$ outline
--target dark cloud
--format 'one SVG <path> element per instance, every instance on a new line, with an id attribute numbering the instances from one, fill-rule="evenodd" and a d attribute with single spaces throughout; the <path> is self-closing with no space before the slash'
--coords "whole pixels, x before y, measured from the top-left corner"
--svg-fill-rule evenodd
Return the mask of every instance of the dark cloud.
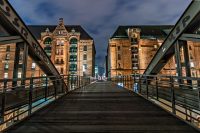
<path id="1" fill-rule="evenodd" d="M 97 52 L 96 59 L 97 64 L 103 65 L 106 53 L 108 40 L 113 33 L 116 29 L 118 25 L 142 25 L 146 24 L 150 25 L 166 24 L 175 24 L 175 23 L 192 0 L 10 0 L 11 3 L 17 11 L 27 24 L 57 24 L 58 18 L 63 17 L 65 21 L 65 24 L 78 24 L 83 26 L 95 40 L 96 48 Z"/>

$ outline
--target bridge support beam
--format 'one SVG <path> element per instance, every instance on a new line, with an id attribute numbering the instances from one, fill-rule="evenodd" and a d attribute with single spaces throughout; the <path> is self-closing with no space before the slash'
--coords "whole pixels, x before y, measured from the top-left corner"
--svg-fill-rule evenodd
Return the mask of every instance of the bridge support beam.
<path id="1" fill-rule="evenodd" d="M 22 64 L 21 79 L 22 79 L 21 81 L 21 85 L 25 85 L 25 80 L 24 80 L 26 77 L 27 66 L 28 56 L 28 45 L 26 43 L 22 42 L 18 43 L 16 43 L 15 55 L 14 64 L 13 75 L 13 79 L 12 86 L 15 87 L 17 86 L 17 80 L 19 77 L 18 78 L 19 67 L 20 53 L 23 49 Z"/>
<path id="2" fill-rule="evenodd" d="M 25 82 L 27 69 L 28 53 L 28 46 L 25 42 L 23 45 L 23 62 L 22 71 L 22 75 L 21 79 L 22 77 L 21 85 L 25 85 L 26 80 Z"/>
<path id="3" fill-rule="evenodd" d="M 187 41 L 181 41 L 183 48 L 184 56 L 184 60 L 186 75 L 186 77 L 191 77 L 191 69 L 190 64 L 189 53 L 188 48 Z M 187 80 L 187 82 L 190 86 L 191 84 L 191 80 Z"/>
<path id="4" fill-rule="evenodd" d="M 191 73 L 190 64 L 189 54 L 188 50 L 187 41 L 181 41 L 179 40 L 175 45 L 175 59 L 177 66 L 176 65 L 176 70 L 177 72 L 179 77 L 185 76 L 187 77 L 191 77 Z M 181 48 L 183 48 L 184 62 L 185 71 L 185 75 L 183 75 L 183 66 L 181 60 Z M 180 84 L 184 82 L 183 81 L 179 79 L 179 82 Z M 190 84 L 191 84 L 191 81 L 188 80 L 187 83 Z"/>
<path id="5" fill-rule="evenodd" d="M 179 77 L 180 77 L 184 76 L 182 74 L 182 69 L 181 58 L 180 54 L 182 53 L 180 51 L 181 47 L 179 43 L 179 41 L 177 41 L 177 43 L 175 45 L 175 57 L 176 67 L 176 71 Z M 178 80 L 178 81 L 180 85 L 183 81 L 181 79 Z"/>
<path id="6" fill-rule="evenodd" d="M 12 85 L 14 87 L 18 86 L 17 85 L 18 71 L 19 67 L 19 61 L 20 57 L 19 59 L 20 55 L 20 48 L 22 44 L 23 46 L 23 43 L 16 43 L 15 55 L 14 62 L 13 76 L 13 80 Z"/>

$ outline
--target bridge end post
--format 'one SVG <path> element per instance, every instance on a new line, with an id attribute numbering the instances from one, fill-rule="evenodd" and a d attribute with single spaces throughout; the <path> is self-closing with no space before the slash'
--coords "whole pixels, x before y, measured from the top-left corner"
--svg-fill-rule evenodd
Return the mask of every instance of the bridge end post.
<path id="1" fill-rule="evenodd" d="M 1 112 L 0 121 L 3 122 L 4 122 L 4 117 L 6 105 L 6 94 L 7 82 L 8 82 L 6 78 L 4 81 L 3 93 L 2 98 Z"/>
<path id="2" fill-rule="evenodd" d="M 29 88 L 30 86 L 29 91 L 29 102 L 28 111 L 28 115 L 31 115 L 32 111 L 32 98 L 33 86 L 33 82 L 34 84 L 33 79 L 32 77 L 30 80 L 30 84 Z"/>

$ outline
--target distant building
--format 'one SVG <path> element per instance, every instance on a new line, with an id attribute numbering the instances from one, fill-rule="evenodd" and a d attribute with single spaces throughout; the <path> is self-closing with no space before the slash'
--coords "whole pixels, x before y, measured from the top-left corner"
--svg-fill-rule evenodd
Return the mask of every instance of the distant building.
<path id="1" fill-rule="evenodd" d="M 106 60 L 107 62 L 106 64 L 107 68 L 106 72 L 108 77 L 124 75 L 129 75 L 134 73 L 138 73 L 143 74 L 148 65 L 155 54 L 167 36 L 168 31 L 174 27 L 172 26 L 119 26 L 118 28 L 109 40 L 109 44 L 108 44 Z M 191 72 L 191 76 L 195 77 L 199 77 L 200 73 L 200 63 L 199 61 L 200 55 L 198 54 L 200 51 L 199 43 L 195 42 L 187 41 L 189 53 Z M 170 60 L 161 71 L 160 74 L 171 75 L 177 75 L 176 68 L 175 58 L 174 57 L 170 59 Z M 183 67 L 183 73 L 185 73 L 184 68 L 184 64 Z M 183 55 L 180 56 L 183 58 Z M 183 49 L 181 52 L 183 53 Z"/>
<path id="2" fill-rule="evenodd" d="M 58 25 L 47 25 L 27 26 L 31 31 L 45 51 L 61 75 L 70 75 L 91 76 L 95 76 L 95 56 L 96 52 L 93 38 L 79 25 L 64 25 L 63 19 L 60 19 Z M 0 45 L 0 50 L 1 54 L 0 57 L 0 78 L 12 78 L 13 76 L 14 59 L 16 44 L 7 44 L 5 45 Z M 26 77 L 33 77 L 42 76 L 44 73 L 37 66 L 32 60 L 31 58 L 28 58 Z M 22 77 L 21 76 L 21 69 L 20 65 L 19 65 L 18 78 Z M 21 55 L 19 64 L 21 64 L 22 64 L 23 57 Z"/>
<path id="3" fill-rule="evenodd" d="M 95 78 L 98 79 L 98 73 L 99 73 L 98 69 L 98 65 L 95 65 Z"/>
<path id="4" fill-rule="evenodd" d="M 95 66 L 95 78 L 97 79 L 101 78 L 102 80 L 103 76 L 105 76 L 105 71 L 104 67 L 103 67 L 96 65 Z"/>

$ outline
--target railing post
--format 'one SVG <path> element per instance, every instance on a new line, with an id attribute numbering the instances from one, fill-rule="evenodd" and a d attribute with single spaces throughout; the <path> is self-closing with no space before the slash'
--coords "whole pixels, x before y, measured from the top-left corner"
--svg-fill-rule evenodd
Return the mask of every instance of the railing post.
<path id="1" fill-rule="evenodd" d="M 32 98 L 33 84 L 33 78 L 31 76 L 30 80 L 29 91 L 29 104 L 28 115 L 31 115 L 32 111 Z"/>
<path id="2" fill-rule="evenodd" d="M 78 88 L 78 76 L 77 74 L 76 81 L 76 88 Z"/>
<path id="3" fill-rule="evenodd" d="M 156 76 L 156 99 L 158 100 L 159 99 L 158 88 L 158 78 Z"/>
<path id="4" fill-rule="evenodd" d="M 48 78 L 46 76 L 45 81 L 45 102 L 47 100 L 47 96 L 48 86 Z"/>
<path id="5" fill-rule="evenodd" d="M 146 88 L 146 96 L 148 100 L 149 94 L 148 88 L 149 90 L 148 85 L 148 78 L 149 77 L 145 76 Z"/>
<path id="6" fill-rule="evenodd" d="M 170 77 L 171 91 L 171 97 L 172 109 L 172 113 L 175 114 L 176 114 L 175 101 L 174 88 L 174 81 L 172 76 Z"/>
<path id="7" fill-rule="evenodd" d="M 199 89 L 200 85 L 200 80 L 197 80 L 197 84 L 198 94 L 199 108 L 200 110 L 200 87 Z"/>
<path id="8" fill-rule="evenodd" d="M 67 75 L 67 83 L 69 91 L 68 89 L 69 92 L 70 90 L 70 77 L 71 76 Z"/>
<path id="9" fill-rule="evenodd" d="M 60 80 L 62 81 L 60 81 L 61 85 L 61 89 L 63 90 L 61 90 L 63 94 L 64 92 L 64 83 L 65 83 L 64 79 L 64 75 L 62 75 Z"/>
<path id="10" fill-rule="evenodd" d="M 57 97 L 57 77 L 55 77 L 54 82 L 54 96 L 56 100 Z"/>
<path id="11" fill-rule="evenodd" d="M 73 75 L 70 75 L 70 90 L 73 90 Z"/>
<path id="12" fill-rule="evenodd" d="M 7 82 L 8 82 L 6 78 L 4 81 L 4 85 L 3 90 L 2 99 L 1 112 L 1 122 L 4 122 L 4 118 L 5 110 L 6 106 L 5 108 L 6 104 L 6 94 Z"/>
<path id="13" fill-rule="evenodd" d="M 142 94 L 142 87 L 141 82 L 142 84 L 141 79 L 141 75 L 138 75 L 139 79 L 138 78 L 139 82 L 139 93 Z"/>
<path id="14" fill-rule="evenodd" d="M 132 87 L 133 91 L 135 91 L 135 87 L 136 79 L 136 74 L 134 72 L 133 78 L 133 82 L 130 82 L 134 84 L 131 84 L 133 88 Z M 138 89 L 138 88 L 137 87 L 137 89 Z"/>

